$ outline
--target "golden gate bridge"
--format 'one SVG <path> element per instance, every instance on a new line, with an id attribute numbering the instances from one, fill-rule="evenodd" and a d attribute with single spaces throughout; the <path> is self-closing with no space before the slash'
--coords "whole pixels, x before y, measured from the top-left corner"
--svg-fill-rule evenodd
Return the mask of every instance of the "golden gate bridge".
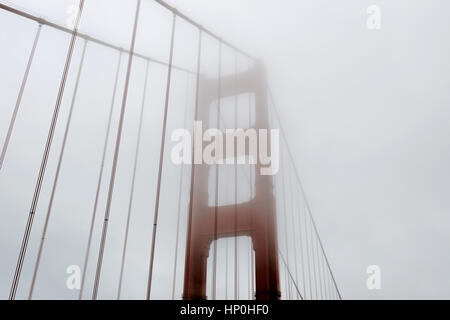
<path id="1" fill-rule="evenodd" d="M 74 29 L 68 28 L 11 6 L 0 3 L 2 13 L 35 23 L 36 30 L 14 105 L 9 106 L 11 115 L 7 128 L 1 128 L 5 133 L 0 159 L 0 181 L 14 164 L 8 161 L 8 147 L 22 142 L 14 139 L 15 127 L 20 118 L 21 106 L 35 62 L 34 57 L 41 48 L 38 44 L 43 33 L 54 30 L 71 36 L 46 138 L 25 224 L 25 229 L 12 278 L 9 299 L 15 299 L 20 287 L 30 300 L 35 292 L 47 284 L 39 278 L 48 240 L 59 241 L 55 237 L 49 238 L 46 232 L 57 226 L 51 224 L 53 216 L 68 214 L 54 207 L 68 143 L 74 114 L 77 110 L 78 100 L 91 45 L 101 46 L 115 54 L 113 84 L 110 90 L 99 162 L 88 164 L 95 167 L 96 179 L 87 230 L 83 237 L 83 258 L 80 262 L 82 275 L 78 298 L 98 299 L 102 283 L 105 249 L 108 245 L 108 226 L 120 213 L 124 218 L 122 244 L 116 251 L 120 255 L 116 297 L 121 300 L 126 271 L 128 241 L 132 231 L 131 222 L 139 209 L 134 206 L 138 163 L 142 153 L 145 106 L 154 104 L 148 90 L 154 65 L 165 70 L 160 134 L 151 138 L 159 146 L 151 150 L 157 157 L 154 183 L 154 208 L 145 207 L 145 214 L 150 215 L 153 223 L 146 228 L 151 237 L 145 252 L 140 252 L 147 260 L 147 276 L 139 281 L 146 283 L 146 292 L 141 298 L 190 299 L 300 299 L 342 299 L 308 202 L 266 76 L 262 63 L 161 0 L 147 0 L 170 12 L 171 26 L 167 59 L 159 59 L 136 50 L 137 31 L 142 18 L 141 8 L 143 0 L 135 0 L 134 20 L 129 48 L 125 48 L 80 32 L 79 28 L 86 1 L 80 0 Z M 167 158 L 168 123 L 172 121 L 194 133 L 194 121 L 202 121 L 204 128 L 251 128 L 260 129 L 277 128 L 281 131 L 280 151 L 280 170 L 274 175 L 260 175 L 261 161 L 250 165 L 194 164 L 194 150 L 190 163 L 173 167 Z M 139 106 L 130 188 L 126 194 L 115 192 L 119 161 L 124 155 L 123 148 L 124 124 L 131 103 Z M 195 29 L 196 39 L 191 45 L 196 50 L 194 68 L 175 63 L 177 26 L 182 21 Z M 130 87 L 139 86 L 131 77 L 138 60 L 144 73 L 140 101 L 130 99 Z M 36 242 L 37 249 L 29 284 L 21 280 L 31 240 Z M 169 270 L 171 276 L 163 294 L 153 284 L 161 276 L 161 269 Z M 46 178 L 50 180 L 46 208 L 38 207 Z M 125 197 L 127 205 L 111 216 L 114 197 Z M 158 246 L 169 255 L 162 268 L 156 270 Z M 170 245 L 159 238 L 161 219 L 166 219 L 164 232 L 172 241 Z M 176 177 L 170 187 L 162 188 L 168 172 Z M 60 125 L 62 134 L 59 150 L 53 141 Z M 33 221 L 38 215 L 42 220 L 42 229 L 37 231 Z M 72 92 L 67 91 L 67 81 L 73 75 L 75 80 Z M 215 62 L 204 62 L 213 49 L 216 56 Z M 174 203 L 171 210 L 161 209 L 165 202 Z M 16 219 L 25 219 L 24 212 L 15 212 Z M 81 53 L 77 63 L 74 52 L 78 46 Z M 96 94 L 93 88 L 82 87 L 92 95 Z M 61 109 L 67 106 L 65 117 L 61 117 Z M 32 238 L 32 231 L 39 233 L 39 239 Z M 69 103 L 63 103 L 65 95 L 70 96 Z M 241 156 L 250 156 L 247 147 Z M 170 188 L 170 196 L 161 195 Z M 56 161 L 48 161 L 53 153 Z M 118 115 L 116 127 L 113 116 Z M 14 42 L 8 47 L 14 51 Z"/>

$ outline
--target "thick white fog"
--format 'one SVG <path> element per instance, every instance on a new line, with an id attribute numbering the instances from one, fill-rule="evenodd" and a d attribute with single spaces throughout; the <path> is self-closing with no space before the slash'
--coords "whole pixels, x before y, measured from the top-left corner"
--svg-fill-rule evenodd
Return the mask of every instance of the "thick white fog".
<path id="1" fill-rule="evenodd" d="M 450 2 L 443 0 L 170 0 L 169 4 L 264 63 L 269 84 L 331 267 L 344 299 L 450 299 L 450 281 L 447 276 L 450 265 L 450 91 Z M 79 292 L 66 289 L 66 266 L 83 264 L 86 243 L 119 53 L 109 48 L 89 42 L 50 224 L 35 291 L 35 299 L 76 299 Z M 7 299 L 19 250 L 70 39 L 68 34 L 43 25 L 42 31 L 4 165 L 0 172 L 0 298 Z M 145 299 L 167 72 L 165 65 L 150 63 L 140 154 L 138 166 L 122 297 L 128 299 Z M 180 167 L 170 163 L 170 132 L 183 126 L 185 107 L 189 109 L 188 120 L 192 121 L 195 91 L 195 77 L 174 68 L 167 126 L 168 134 L 161 193 L 161 215 L 158 227 L 152 298 L 171 299 L 175 239 L 173 230 L 176 220 Z M 125 121 L 99 295 L 103 299 L 115 299 L 116 293 L 146 65 L 144 59 L 134 58 Z M 37 27 L 36 23 L 0 9 L 0 144 L 4 141 Z M 22 299 L 27 297 L 68 113 L 84 40 L 77 39 L 54 140 L 17 296 Z M 114 0 L 87 0 L 81 23 L 81 32 L 126 49 L 130 45 L 136 1 Z M 142 0 L 135 52 L 168 62 L 172 14 L 152 0 Z M 91 295 L 116 133 L 128 56 L 123 53 L 106 162 L 86 286 L 85 299 Z M 79 3 L 74 0 L 11 0 L 1 2 L 65 26 L 71 15 L 69 8 Z M 176 66 L 196 71 L 198 31 L 182 19 L 177 19 L 173 62 Z M 204 36 L 201 73 L 215 77 L 218 63 L 218 44 L 212 37 Z M 367 267 L 378 265 L 381 271 L 381 289 L 372 291 L 366 287 Z M 176 299 L 181 297 L 185 245 L 183 228 L 177 266 Z M 241 250 L 239 272 L 242 276 L 241 298 L 247 298 L 248 256 Z M 234 70 L 234 52 L 224 46 L 222 57 L 223 74 L 232 74 Z M 369 29 L 366 21 L 372 17 L 366 10 L 374 4 L 380 11 L 380 29 Z M 251 197 L 244 175 L 239 175 L 239 202 Z M 184 169 L 182 209 L 188 206 L 189 170 Z M 222 204 L 232 203 L 233 195 L 232 184 L 223 186 Z M 240 55 L 237 70 L 246 70 L 251 62 Z M 250 121 L 246 110 L 239 117 L 239 127 Z M 249 248 L 248 238 L 239 239 L 239 248 Z M 233 120 L 232 115 L 224 112 L 224 121 Z M 221 239 L 218 249 L 224 252 L 225 244 Z M 220 256 L 218 272 L 224 271 Z M 223 283 L 218 288 L 223 299 Z M 184 215 L 180 225 L 187 224 Z"/>

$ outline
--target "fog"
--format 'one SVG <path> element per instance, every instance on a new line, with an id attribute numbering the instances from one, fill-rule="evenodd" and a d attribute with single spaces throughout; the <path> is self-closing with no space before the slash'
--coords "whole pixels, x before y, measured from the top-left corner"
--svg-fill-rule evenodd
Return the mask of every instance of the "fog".
<path id="1" fill-rule="evenodd" d="M 446 277 L 450 262 L 450 146 L 448 142 L 450 117 L 450 35 L 449 2 L 444 0 L 343 0 L 280 0 L 173 0 L 167 2 L 199 23 L 264 63 L 270 87 L 321 238 L 343 299 L 450 299 L 450 281 Z M 78 291 L 66 289 L 66 267 L 83 263 L 119 52 L 89 41 L 75 109 L 34 297 L 38 299 L 77 299 Z M 0 172 L 0 298 L 6 299 L 8 295 L 71 35 L 44 26 L 33 63 L 4 165 Z M 150 62 L 142 135 L 124 280 L 123 299 L 145 299 L 166 85 L 167 67 Z M 167 138 L 155 259 L 153 298 L 171 299 L 174 238 L 180 168 L 170 162 L 170 132 L 183 126 L 186 107 L 189 122 L 193 120 L 195 77 L 174 68 L 168 117 Z M 146 63 L 143 59 L 135 58 L 133 66 L 99 295 L 103 299 L 115 299 L 134 158 Z M 4 140 L 37 27 L 36 23 L 0 9 L 0 142 Z M 27 297 L 58 158 L 84 40 L 79 39 L 76 45 L 51 153 L 21 278 L 17 298 Z M 80 31 L 127 49 L 130 45 L 136 1 L 98 0 L 86 2 Z M 168 62 L 172 14 L 153 1 L 142 0 L 135 51 Z M 85 299 L 91 295 L 120 106 L 124 86 L 128 55 L 123 54 L 106 161 L 86 285 Z M 177 19 L 173 65 L 196 71 L 198 30 L 181 19 Z M 1 1 L 64 26 L 70 16 L 67 9 L 78 2 L 71 0 Z M 202 74 L 216 76 L 218 60 L 218 43 L 205 35 L 202 50 Z M 366 285 L 367 266 L 378 265 L 381 271 L 381 290 L 369 290 Z M 181 298 L 185 231 L 181 231 L 177 269 L 176 298 Z M 367 7 L 377 5 L 380 9 L 381 29 L 367 28 Z M 224 46 L 222 58 L 223 75 L 235 73 L 234 52 Z M 185 167 L 181 208 L 187 210 L 189 195 L 189 172 Z M 244 176 L 240 176 L 239 202 L 251 197 Z M 233 203 L 232 183 L 224 183 L 222 204 Z M 247 275 L 248 257 L 241 252 L 240 274 Z M 240 55 L 237 70 L 247 70 L 250 60 Z M 247 297 L 247 278 L 242 275 L 241 297 Z M 239 117 L 239 126 L 245 126 L 249 119 L 245 109 Z M 239 240 L 241 251 L 250 246 L 247 237 Z M 233 115 L 224 112 L 224 122 L 231 122 Z M 221 239 L 219 249 L 223 254 L 224 243 Z M 219 298 L 224 298 L 221 284 Z M 184 215 L 180 225 L 187 224 Z"/>

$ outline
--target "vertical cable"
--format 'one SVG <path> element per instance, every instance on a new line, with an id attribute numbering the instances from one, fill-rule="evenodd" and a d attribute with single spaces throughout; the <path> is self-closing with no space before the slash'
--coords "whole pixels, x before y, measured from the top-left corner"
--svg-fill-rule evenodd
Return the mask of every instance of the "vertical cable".
<path id="1" fill-rule="evenodd" d="M 39 198 L 43 180 L 52 143 L 55 129 L 64 92 L 66 81 L 72 58 L 73 51 L 77 36 L 83 8 L 84 6 L 84 0 L 80 0 L 79 6 L 79 10 L 76 21 L 75 27 L 72 33 L 71 41 L 69 46 L 62 77 L 52 118 L 40 168 L 31 206 L 18 259 L 12 284 L 9 297 L 10 300 L 14 300 L 15 298 L 19 281 L 27 248 L 36 209 Z"/>
<path id="2" fill-rule="evenodd" d="M 175 287 L 176 281 L 177 265 L 178 253 L 179 231 L 180 226 L 181 204 L 181 197 L 182 193 L 184 168 L 184 163 L 181 163 L 180 170 L 180 179 L 179 184 L 178 203 L 177 218 L 176 235 L 175 245 L 174 264 L 173 280 L 172 289 L 172 301 L 175 297 Z M 189 102 L 189 73 L 187 73 L 186 82 L 186 89 L 185 100 L 186 98 L 184 117 L 184 128 L 188 127 L 187 126 L 187 118 Z"/>
<path id="3" fill-rule="evenodd" d="M 250 267 L 251 273 L 251 300 L 253 300 L 255 296 L 254 272 L 254 259 L 253 244 L 253 240 L 254 239 L 250 238 L 250 257 L 251 269 Z M 250 201 L 252 200 L 253 196 L 253 175 L 255 168 L 253 165 L 250 165 Z M 250 92 L 249 95 L 249 128 L 252 128 L 252 96 Z M 248 73 L 251 70 L 250 61 L 248 63 Z"/>
<path id="4" fill-rule="evenodd" d="M 307 258 L 308 276 L 309 288 L 310 298 L 312 301 L 312 289 L 311 270 L 311 264 L 309 250 L 309 243 L 308 239 L 309 239 L 308 233 L 307 222 L 307 217 L 305 212 L 304 214 L 304 220 L 305 236 L 306 252 Z M 303 203 L 303 208 L 304 206 L 304 201 Z"/>
<path id="5" fill-rule="evenodd" d="M 312 265 L 313 275 L 315 287 L 315 295 L 316 301 L 318 298 L 318 288 L 317 277 L 316 270 L 317 272 L 315 260 L 316 254 L 315 254 L 314 237 L 313 232 L 310 232 L 311 248 L 311 253 Z M 311 225 L 311 218 L 309 221 Z"/>
<path id="6" fill-rule="evenodd" d="M 250 236 L 249 243 L 249 251 L 248 261 L 249 265 L 248 270 L 248 286 L 249 300 L 253 300 L 253 275 L 252 277 L 253 260 L 252 239 Z M 250 160 L 250 156 L 248 157 L 249 161 L 249 190 L 249 200 L 251 203 L 252 199 L 253 193 L 253 188 L 252 183 L 253 185 L 252 174 L 252 166 Z M 251 118 L 251 95 L 249 92 L 248 97 L 248 106 L 249 112 L 248 116 L 249 124 L 248 128 L 250 129 L 252 127 Z M 250 64 L 248 61 L 248 68 L 247 72 L 250 72 Z"/>
<path id="7" fill-rule="evenodd" d="M 228 238 L 225 238 L 226 246 L 226 254 L 225 271 L 225 300 L 229 299 L 228 298 Z"/>
<path id="8" fill-rule="evenodd" d="M 163 162 L 164 158 L 165 142 L 168 108 L 170 95 L 170 91 L 172 68 L 174 45 L 175 28 L 176 20 L 176 14 L 173 12 L 172 31 L 171 36 L 170 49 L 167 80 L 164 115 L 161 141 L 159 165 L 157 185 L 157 191 L 156 195 L 155 208 L 153 228 L 151 249 L 150 258 L 150 262 L 148 282 L 147 293 L 147 300 L 150 300 L 152 280 L 154 260 L 155 247 L 157 227 L 158 219 L 160 196 Z"/>
<path id="9" fill-rule="evenodd" d="M 123 276 L 126 254 L 131 216 L 133 201 L 135 185 L 136 173 L 140 147 L 141 141 L 141 137 L 143 122 L 143 118 L 145 106 L 148 81 L 149 62 L 147 59 L 146 66 L 145 77 L 141 108 L 140 112 L 137 139 L 133 169 L 131 188 L 129 198 L 128 211 L 125 231 L 125 235 L 123 248 L 120 272 L 118 289 L 117 300 L 120 300 L 121 294 Z"/>
<path id="10" fill-rule="evenodd" d="M 328 284 L 328 279 L 326 271 L 324 266 L 323 265 L 323 256 L 320 257 L 322 257 L 321 262 L 322 260 L 321 265 L 323 267 L 321 267 L 323 274 L 323 278 L 322 276 L 323 281 L 324 291 L 324 299 L 327 300 L 329 299 Z"/>
<path id="11" fill-rule="evenodd" d="M 14 126 L 23 95 L 32 63 L 40 35 L 42 27 L 42 23 L 39 23 L 34 40 L 31 52 L 30 53 L 28 61 L 19 92 L 13 112 L 10 122 L 6 137 L 0 156 L 0 171 L 2 168 L 3 164 Z"/>
<path id="12" fill-rule="evenodd" d="M 252 295 L 252 300 L 256 299 L 255 298 L 255 262 L 253 245 L 253 241 L 251 239 L 251 277 Z"/>
<path id="13" fill-rule="evenodd" d="M 285 288 L 284 290 L 282 289 L 283 292 L 285 292 L 285 297 L 287 301 L 288 297 L 288 277 L 286 272 L 282 272 L 284 273 L 284 282 Z M 278 184 L 283 184 L 278 182 L 274 185 L 274 193 L 277 199 L 280 197 L 281 199 L 281 192 L 279 186 L 278 188 Z M 276 218 L 281 223 L 277 224 L 277 227 L 282 228 L 281 222 L 282 220 L 284 224 L 284 221 L 281 216 Z M 281 161 L 280 170 L 280 175 L 278 176 L 282 175 L 283 171 L 282 163 Z M 283 210 L 279 210 L 277 205 L 276 212 L 278 215 L 278 212 L 283 212 Z M 282 232 L 280 228 L 278 234 L 285 233 L 286 232 Z M 276 204 L 278 205 L 278 203 L 283 204 L 283 208 L 285 204 L 281 201 Z"/>
<path id="14" fill-rule="evenodd" d="M 288 179 L 290 190 L 291 204 L 291 208 L 290 212 L 291 212 L 292 223 L 291 227 L 292 227 L 293 244 L 294 256 L 295 278 L 297 285 L 299 280 L 298 275 L 298 268 L 297 253 L 296 240 L 295 233 L 296 229 L 295 229 L 294 208 L 294 204 L 293 189 L 291 175 L 288 175 Z M 299 294 L 297 291 L 297 299 L 299 298 Z"/>
<path id="15" fill-rule="evenodd" d="M 302 232 L 301 228 L 302 224 L 301 219 L 301 207 L 299 201 L 296 202 L 297 206 L 297 215 L 299 235 L 300 254 L 301 260 L 302 276 L 303 292 L 306 299 L 306 286 L 305 269 L 304 258 L 303 247 Z M 295 188 L 297 193 L 298 191 L 298 186 L 299 185 L 295 184 L 296 188 Z M 296 199 L 300 200 L 301 196 Z"/>
<path id="16" fill-rule="evenodd" d="M 218 228 L 218 207 L 219 185 L 219 166 L 216 151 L 215 180 L 215 197 L 214 220 L 214 247 L 213 266 L 212 289 L 212 299 L 215 300 L 216 298 L 216 294 L 217 260 L 217 236 Z M 221 91 L 222 53 L 222 43 L 223 42 L 219 41 L 219 52 L 218 75 L 218 90 L 217 107 L 217 111 L 216 120 L 217 128 L 220 129 L 220 118 L 221 96 Z"/>
<path id="17" fill-rule="evenodd" d="M 190 267 L 190 251 L 191 241 L 192 225 L 193 203 L 194 192 L 195 172 L 194 156 L 195 144 L 195 139 L 192 139 L 191 170 L 190 193 L 188 222 L 187 231 L 187 245 L 186 264 L 185 277 L 189 279 Z M 194 122 L 197 121 L 198 115 L 199 94 L 200 84 L 200 73 L 201 57 L 202 33 L 203 35 L 202 29 L 199 28 L 198 49 L 197 61 L 196 84 L 195 110 L 194 113 Z M 185 283 L 184 292 L 188 292 L 187 281 Z M 196 135 L 194 124 L 193 137 Z"/>
<path id="18" fill-rule="evenodd" d="M 320 260 L 318 244 L 317 237 L 315 242 L 317 257 L 317 262 L 318 274 L 319 280 L 320 294 L 322 301 L 324 298 L 323 286 L 322 275 L 322 270 Z"/>
<path id="19" fill-rule="evenodd" d="M 328 280 L 326 265 L 325 267 L 324 262 L 323 253 L 322 255 L 322 265 L 324 277 L 324 284 L 326 295 L 326 300 L 329 300 L 329 296 L 330 292 L 329 287 L 329 278 Z"/>
<path id="20" fill-rule="evenodd" d="M 122 53 L 120 50 L 117 64 L 115 76 L 113 92 L 108 118 L 106 133 L 103 149 L 99 175 L 97 185 L 96 193 L 93 210 L 88 238 L 83 270 L 79 295 L 78 299 L 81 300 L 82 298 L 84 287 L 90 251 L 92 240 L 93 232 L 96 216 L 100 191 L 104 168 L 105 159 L 110 132 L 113 112 L 116 94 L 118 82 Z"/>
<path id="21" fill-rule="evenodd" d="M 251 249 L 252 251 L 251 243 L 251 239 L 249 239 L 248 244 L 248 261 L 247 259 L 248 265 L 248 292 L 247 290 L 248 296 L 248 300 L 252 300 L 251 297 L 252 293 L 251 282 Z"/>
<path id="22" fill-rule="evenodd" d="M 42 232 L 41 239 L 37 256 L 34 269 L 33 274 L 31 285 L 28 297 L 30 301 L 32 298 L 36 279 L 40 264 L 41 257 L 44 245 L 53 205 L 61 168 L 69 131 L 70 129 L 73 112 L 77 96 L 81 74 L 83 69 L 87 44 L 87 40 L 85 40 L 84 43 L 76 80 L 71 103 L 68 116 L 60 152 L 55 175 L 53 183 L 48 207 Z"/>
<path id="23" fill-rule="evenodd" d="M 328 260 L 324 250 L 323 245 L 320 238 L 318 234 L 317 228 L 316 226 L 309 207 L 308 203 L 306 203 L 308 213 L 312 222 L 313 227 L 317 237 L 320 247 L 322 253 L 324 258 L 332 280 L 332 282 L 336 296 L 336 299 L 341 300 L 342 300 L 342 297 L 338 288 L 337 285 L 336 281 L 332 272 L 331 267 Z"/>
<path id="24" fill-rule="evenodd" d="M 124 119 L 125 111 L 127 100 L 129 84 L 133 58 L 139 15 L 141 0 L 137 0 L 137 3 L 132 38 L 130 48 L 129 57 L 124 90 L 121 109 L 118 129 L 111 174 L 109 187 L 106 207 L 102 231 L 101 241 L 100 246 L 95 278 L 92 299 L 97 300 L 98 289 L 101 272 L 105 244 L 110 213 L 112 198 L 114 187 L 117 165 L 119 152 Z"/>
<path id="25" fill-rule="evenodd" d="M 286 247 L 286 264 L 288 269 L 289 267 L 289 255 L 290 257 L 289 251 L 288 232 L 287 225 L 288 223 L 286 211 L 287 211 L 286 190 L 285 178 L 284 161 L 282 161 L 283 168 L 281 174 L 282 187 L 283 201 L 283 209 L 284 231 Z M 291 298 L 291 284 L 288 280 L 286 291 L 287 289 L 287 294 L 290 300 Z M 287 279 L 289 279 L 288 276 Z"/>
<path id="26" fill-rule="evenodd" d="M 237 200 L 238 191 L 237 176 L 237 144 L 235 144 L 234 147 L 235 164 L 234 169 L 235 169 L 234 176 L 234 226 L 235 230 L 234 241 L 234 270 L 235 292 L 235 300 L 239 300 L 239 285 L 238 262 L 238 239 L 237 235 L 238 223 L 238 212 L 237 207 L 238 209 Z M 235 115 L 234 122 L 234 126 L 237 130 L 237 108 L 238 104 L 237 81 L 237 53 L 235 50 L 235 73 L 234 77 L 235 85 L 235 106 L 234 115 Z"/>

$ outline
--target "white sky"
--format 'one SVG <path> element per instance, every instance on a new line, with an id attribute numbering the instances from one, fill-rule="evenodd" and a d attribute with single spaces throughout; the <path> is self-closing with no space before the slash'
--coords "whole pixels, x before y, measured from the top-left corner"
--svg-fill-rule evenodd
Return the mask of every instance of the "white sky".
<path id="1" fill-rule="evenodd" d="M 268 70 L 268 76 L 324 245 L 344 298 L 450 298 L 450 281 L 447 276 L 450 259 L 450 197 L 450 148 L 448 144 L 450 112 L 450 44 L 449 2 L 444 0 L 370 0 L 301 0 L 227 0 L 173 0 L 168 2 L 222 36 L 263 60 Z M 74 115 L 73 129 L 78 138 L 70 140 L 60 184 L 61 196 L 55 205 L 55 212 L 49 237 L 60 241 L 48 241 L 48 257 L 42 261 L 42 282 L 50 284 L 36 292 L 36 298 L 73 298 L 77 295 L 66 291 L 63 284 L 66 266 L 82 262 L 84 238 L 77 241 L 79 232 L 86 234 L 98 168 L 88 164 L 99 163 L 104 127 L 98 128 L 99 120 L 105 127 L 117 54 L 104 48 L 93 45 L 86 62 L 89 77 L 80 88 L 80 113 Z M 3 222 L 0 227 L 0 248 L 3 258 L 0 267 L 0 297 L 7 297 L 36 175 L 69 39 L 54 30 L 44 29 L 7 159 L 0 175 L 0 210 Z M 0 142 L 4 139 L 36 25 L 21 18 L 0 11 L 0 97 Z M 82 31 L 127 47 L 131 31 L 135 1 L 112 0 L 87 1 Z M 167 60 L 170 16 L 149 0 L 144 0 L 142 24 L 139 28 L 137 50 Z M 160 132 L 165 72 L 163 67 L 154 67 L 150 93 L 158 97 L 146 114 L 142 162 L 149 168 L 157 167 L 159 140 L 149 138 Z M 135 236 L 130 241 L 130 260 L 136 269 L 128 274 L 127 298 L 142 298 L 147 259 L 138 253 L 146 250 L 151 234 L 143 227 L 151 225 L 151 217 L 136 209 Z M 117 194 L 124 194 L 123 200 L 117 200 L 112 214 L 126 211 L 130 168 L 133 160 L 136 125 L 141 88 L 137 85 L 130 87 L 130 105 L 134 106 L 125 125 L 123 155 L 118 173 Z M 63 24 L 67 17 L 66 9 L 74 0 L 18 0 L 7 2 Z M 27 292 L 54 169 L 46 179 L 39 207 L 41 216 L 37 217 L 19 294 L 23 298 Z M 191 68 L 195 67 L 196 31 L 180 22 L 175 63 Z M 136 191 L 136 207 L 153 210 L 153 202 L 146 199 L 154 194 L 156 170 L 141 170 Z M 162 275 L 157 284 L 163 298 L 167 296 L 164 286 L 171 287 L 171 272 L 163 273 L 165 266 L 173 258 L 160 247 L 161 262 L 155 269 Z M 366 267 L 375 264 L 382 269 L 382 290 L 372 292 L 366 288 Z M 366 29 L 367 7 L 373 3 L 381 8 L 381 30 Z M 117 270 L 105 270 L 101 297 L 114 298 Z M 114 235 L 123 221 L 111 222 L 109 247 L 120 247 L 122 238 Z M 161 198 L 166 210 L 176 208 L 167 183 Z M 144 63 L 137 60 L 133 78 L 136 82 L 143 78 Z M 181 125 L 182 116 L 173 110 L 169 130 Z M 106 254 L 104 265 L 117 265 L 117 255 Z M 214 54 L 210 53 L 204 72 L 214 65 Z M 52 152 L 49 167 L 54 168 L 58 153 Z M 75 72 L 71 71 L 68 87 L 72 93 Z M 168 169 L 168 180 L 177 178 L 177 171 Z M 167 230 L 172 220 L 162 221 L 161 230 Z M 62 130 L 61 124 L 54 144 L 61 142 Z M 79 57 L 81 47 L 78 43 L 74 57 Z M 67 107 L 71 97 L 68 93 L 63 104 Z M 205 48 L 212 52 L 216 47 L 210 43 Z M 159 241 L 167 241 L 162 231 Z M 183 86 L 173 88 L 181 94 Z"/>

